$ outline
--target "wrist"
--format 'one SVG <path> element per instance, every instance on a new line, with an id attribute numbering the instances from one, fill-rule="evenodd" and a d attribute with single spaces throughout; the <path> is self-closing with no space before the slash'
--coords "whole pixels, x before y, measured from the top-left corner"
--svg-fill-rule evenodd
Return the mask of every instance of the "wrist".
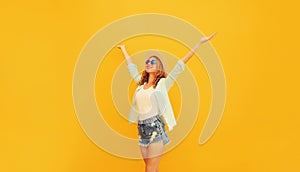
<path id="1" fill-rule="evenodd" d="M 199 46 L 203 43 L 199 42 L 192 48 L 192 52 L 195 52 L 199 47 Z"/>

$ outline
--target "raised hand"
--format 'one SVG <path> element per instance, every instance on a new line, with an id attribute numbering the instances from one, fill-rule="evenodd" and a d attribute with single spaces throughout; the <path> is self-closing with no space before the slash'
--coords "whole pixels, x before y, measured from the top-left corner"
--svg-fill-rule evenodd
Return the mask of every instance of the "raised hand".
<path id="1" fill-rule="evenodd" d="M 209 36 L 205 37 L 207 36 L 202 37 L 198 43 L 184 56 L 181 60 L 185 63 L 190 59 L 199 47 L 201 45 L 206 42 L 212 38 L 216 35 L 216 32 L 215 32 Z"/>
<path id="2" fill-rule="evenodd" d="M 122 48 L 126 46 L 124 45 L 117 45 L 117 48 L 123 49 Z"/>
<path id="3" fill-rule="evenodd" d="M 209 36 L 205 37 L 207 36 L 202 37 L 200 40 L 201 43 L 205 43 L 206 42 L 215 36 L 217 32 L 215 32 Z"/>
<path id="4" fill-rule="evenodd" d="M 130 56 L 127 51 L 125 45 L 117 45 L 116 47 L 120 49 L 122 52 L 122 53 L 124 56 L 128 64 L 131 63 L 132 63 Z"/>

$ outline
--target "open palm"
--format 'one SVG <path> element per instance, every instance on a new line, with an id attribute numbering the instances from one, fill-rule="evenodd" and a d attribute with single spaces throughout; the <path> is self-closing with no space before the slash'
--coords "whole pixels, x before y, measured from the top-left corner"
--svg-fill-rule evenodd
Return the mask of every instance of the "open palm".
<path id="1" fill-rule="evenodd" d="M 202 37 L 200 40 L 201 43 L 205 43 L 206 42 L 215 36 L 217 32 L 215 32 L 209 36 L 205 37 L 207 36 Z"/>

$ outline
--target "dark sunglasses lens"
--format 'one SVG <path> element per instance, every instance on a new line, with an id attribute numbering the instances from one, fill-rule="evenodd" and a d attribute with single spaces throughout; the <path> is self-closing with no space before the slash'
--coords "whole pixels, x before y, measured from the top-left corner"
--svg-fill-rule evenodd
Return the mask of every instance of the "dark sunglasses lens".
<path id="1" fill-rule="evenodd" d="M 151 60 L 147 60 L 146 59 L 145 64 L 151 63 L 152 64 L 156 64 L 156 60 L 154 58 L 153 60 L 149 61 Z"/>

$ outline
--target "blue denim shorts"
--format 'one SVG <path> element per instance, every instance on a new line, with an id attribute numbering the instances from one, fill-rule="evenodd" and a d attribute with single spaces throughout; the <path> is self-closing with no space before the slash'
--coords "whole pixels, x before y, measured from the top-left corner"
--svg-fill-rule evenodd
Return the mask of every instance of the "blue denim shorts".
<path id="1" fill-rule="evenodd" d="M 164 145 L 168 144 L 170 141 L 167 134 L 165 129 L 165 125 L 160 116 L 161 115 L 155 115 L 157 116 L 153 116 L 144 120 L 138 120 L 138 131 L 139 141 L 139 145 L 147 147 L 148 146 L 152 143 L 162 141 Z"/>

